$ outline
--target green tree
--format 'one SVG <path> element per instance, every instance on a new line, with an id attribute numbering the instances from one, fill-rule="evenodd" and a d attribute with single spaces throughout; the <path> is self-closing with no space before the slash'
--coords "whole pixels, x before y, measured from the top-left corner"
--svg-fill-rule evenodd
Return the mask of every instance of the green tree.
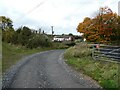
<path id="1" fill-rule="evenodd" d="M 14 25 L 11 24 L 13 23 L 11 19 L 7 17 L 3 16 L 0 16 L 0 20 L 2 23 L 2 29 L 5 30 L 10 28 Z"/>
<path id="2" fill-rule="evenodd" d="M 69 33 L 69 36 L 75 36 L 71 33 Z"/>
<path id="3" fill-rule="evenodd" d="M 37 34 L 35 35 L 29 39 L 27 46 L 29 48 L 33 48 L 42 47 L 46 47 L 51 46 L 51 44 L 50 40 L 47 35 L 43 34 Z"/>
<path id="4" fill-rule="evenodd" d="M 7 42 L 10 43 L 12 41 L 14 33 L 14 29 L 12 23 L 13 23 L 11 19 L 7 17 L 3 16 L 0 16 L 0 21 L 2 25 L 2 31 L 3 29 L 2 36 L 2 40 Z"/>
<path id="5" fill-rule="evenodd" d="M 9 28 L 8 30 L 4 31 L 3 32 L 2 36 L 3 34 L 3 40 L 6 42 L 11 43 L 13 38 L 13 36 L 15 32 L 13 28 Z"/>
<path id="6" fill-rule="evenodd" d="M 27 45 L 28 41 L 32 34 L 31 30 L 27 27 L 25 26 L 20 28 L 16 31 L 18 35 L 18 43 L 24 46 Z"/>

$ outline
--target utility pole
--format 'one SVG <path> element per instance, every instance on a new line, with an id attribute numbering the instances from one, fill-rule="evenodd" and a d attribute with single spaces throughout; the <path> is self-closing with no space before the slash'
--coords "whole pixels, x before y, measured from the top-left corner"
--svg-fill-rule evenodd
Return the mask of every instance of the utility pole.
<path id="1" fill-rule="evenodd" d="M 51 26 L 52 30 L 52 37 L 54 33 L 53 29 L 53 26 Z"/>
<path id="2" fill-rule="evenodd" d="M 41 34 L 41 28 L 39 28 L 39 34 Z"/>

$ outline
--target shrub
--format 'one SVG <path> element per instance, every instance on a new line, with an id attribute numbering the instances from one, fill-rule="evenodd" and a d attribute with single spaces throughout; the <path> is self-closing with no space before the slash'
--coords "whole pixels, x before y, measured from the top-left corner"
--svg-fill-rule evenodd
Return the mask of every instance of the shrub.
<path id="1" fill-rule="evenodd" d="M 36 35 L 32 37 L 29 39 L 27 46 L 26 44 L 27 48 L 31 48 L 44 47 L 48 47 L 52 44 L 51 43 L 49 39 L 46 35 Z"/>
<path id="2" fill-rule="evenodd" d="M 53 49 L 65 49 L 69 47 L 70 46 L 68 46 L 63 43 L 57 42 L 53 42 L 51 46 Z"/>
<path id="3" fill-rule="evenodd" d="M 86 57 L 87 55 L 87 57 L 92 55 L 92 51 L 84 44 L 81 43 L 81 44 L 75 46 L 70 48 L 67 50 L 66 51 L 64 55 L 66 56 L 64 57 L 70 57 L 68 58 L 73 57 Z"/>

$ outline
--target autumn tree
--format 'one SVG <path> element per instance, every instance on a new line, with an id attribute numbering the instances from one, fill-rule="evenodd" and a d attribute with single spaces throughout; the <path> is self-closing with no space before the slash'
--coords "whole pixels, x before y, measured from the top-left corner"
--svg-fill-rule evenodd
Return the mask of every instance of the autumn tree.
<path id="1" fill-rule="evenodd" d="M 106 7 L 101 7 L 99 10 L 98 14 L 93 18 L 86 17 L 83 22 L 79 23 L 78 28 L 77 26 L 77 31 L 81 33 L 84 33 L 84 37 L 88 40 L 86 41 L 99 42 L 103 42 L 101 43 L 109 42 L 113 40 L 114 40 L 114 37 L 115 39 L 117 33 L 115 33 L 119 30 L 118 27 L 119 27 L 118 23 L 119 19 L 117 14 L 112 12 L 112 10 L 110 8 Z M 119 36 L 118 34 L 117 36 Z"/>

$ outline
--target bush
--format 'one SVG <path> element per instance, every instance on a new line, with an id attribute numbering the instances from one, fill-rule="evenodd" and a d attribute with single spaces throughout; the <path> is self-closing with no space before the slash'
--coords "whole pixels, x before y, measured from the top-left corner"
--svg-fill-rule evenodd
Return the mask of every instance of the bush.
<path id="1" fill-rule="evenodd" d="M 32 48 L 43 47 L 47 47 L 51 46 L 51 43 L 49 39 L 46 35 L 36 35 L 32 37 L 29 39 L 27 46 L 26 44 L 27 48 Z"/>
<path id="2" fill-rule="evenodd" d="M 92 50 L 89 49 L 86 45 L 81 43 L 81 44 L 75 46 L 70 48 L 67 50 L 66 51 L 64 55 L 66 58 L 77 57 L 86 57 L 87 55 L 87 57 L 92 55 Z"/>
<path id="3" fill-rule="evenodd" d="M 68 48 L 68 46 L 62 43 L 58 42 L 53 42 L 51 46 L 53 49 L 64 49 Z"/>

